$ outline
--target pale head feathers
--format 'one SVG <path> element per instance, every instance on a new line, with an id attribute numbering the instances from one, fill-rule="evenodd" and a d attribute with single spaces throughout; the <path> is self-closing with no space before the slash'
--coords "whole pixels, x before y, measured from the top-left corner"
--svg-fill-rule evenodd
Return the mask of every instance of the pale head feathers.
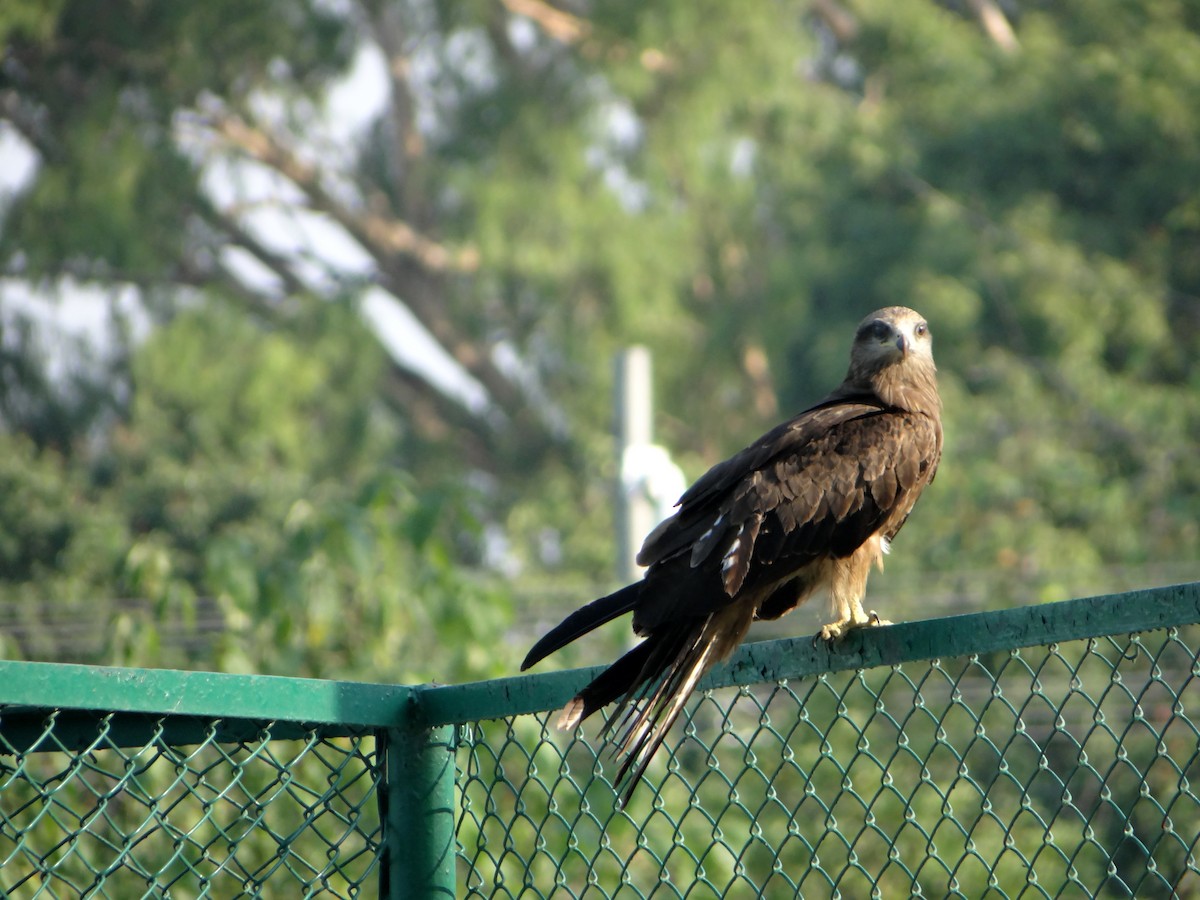
<path id="1" fill-rule="evenodd" d="M 936 369 L 932 354 L 932 337 L 926 320 L 917 312 L 906 307 L 894 306 L 877 310 L 864 318 L 857 328 L 851 351 L 850 367 L 843 387 L 850 390 L 868 388 L 887 404 L 912 411 L 938 415 L 941 406 L 936 387 Z"/>

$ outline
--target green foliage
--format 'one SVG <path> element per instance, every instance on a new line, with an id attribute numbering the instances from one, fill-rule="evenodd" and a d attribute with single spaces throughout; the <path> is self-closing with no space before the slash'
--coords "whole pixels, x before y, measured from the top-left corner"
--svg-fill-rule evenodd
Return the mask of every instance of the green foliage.
<path id="1" fill-rule="evenodd" d="M 33 643 L 10 648 L 27 656 L 55 653 L 44 630 L 35 629 L 39 611 L 76 606 L 103 637 L 74 655 L 87 661 L 214 666 L 228 670 L 420 682 L 444 677 L 448 670 L 461 679 L 498 674 L 515 664 L 516 651 L 498 653 L 491 636 L 508 627 L 512 606 L 499 589 L 462 568 L 463 549 L 476 541 L 470 491 L 451 485 L 425 485 L 419 496 L 408 478 L 380 474 L 395 435 L 372 409 L 371 397 L 379 372 L 381 356 L 356 318 L 340 308 L 323 310 L 323 324 L 306 339 L 264 331 L 219 302 L 184 311 L 137 351 L 130 365 L 133 401 L 104 453 L 82 466 L 48 451 L 40 453 L 21 435 L 6 437 L 0 529 L 3 578 L 0 595 L 22 609 Z M 189 657 L 161 640 L 167 623 L 194 624 L 200 599 L 213 598 L 224 623 L 211 657 Z"/>
<path id="2" fill-rule="evenodd" d="M 877 305 L 915 305 L 934 325 L 948 439 L 943 469 L 872 588 L 895 595 L 887 612 L 897 619 L 932 593 L 994 605 L 1187 577 L 1200 550 L 1200 487 L 1190 453 L 1200 439 L 1200 387 L 1192 361 L 1200 351 L 1200 65 L 1200 24 L 1181 3 L 1006 5 L 1019 46 L 1005 51 L 962 7 L 923 0 L 855 0 L 840 27 L 807 5 L 603 4 L 586 19 L 513 18 L 498 4 L 364 5 L 349 17 L 300 0 L 277 0 L 247 9 L 221 4 L 154 11 L 116 2 L 101 25 L 78 4 L 5 6 L 0 25 L 9 43 L 5 115 L 41 158 L 35 178 L 9 206 L 0 243 L 9 271 L 36 284 L 83 272 L 90 284 L 133 286 L 156 320 L 144 345 L 111 366 L 112 398 L 56 406 L 54 379 L 38 378 L 6 318 L 5 403 L 12 479 L 38 486 L 36 516 L 5 512 L 6 592 L 47 598 L 72 591 L 137 600 L 134 610 L 114 600 L 107 657 L 166 661 L 169 646 L 137 643 L 150 617 L 197 623 L 213 608 L 234 626 L 213 658 L 238 669 L 449 678 L 489 668 L 468 646 L 480 641 L 501 670 L 495 635 L 516 620 L 551 619 L 611 581 L 611 354 L 631 341 L 655 352 L 657 431 L 692 477 L 840 379 L 853 324 Z M 331 288 L 311 276 L 316 249 L 273 245 L 245 210 L 206 189 L 236 157 L 290 184 L 270 201 L 297 217 L 310 209 L 352 236 L 370 259 L 369 277 L 407 304 L 487 393 L 487 405 L 467 408 L 385 353 L 355 312 L 364 277 L 321 257 Z M 391 53 L 385 109 L 345 147 L 328 148 L 321 117 L 357 40 Z M 279 280 L 267 289 L 227 261 L 247 255 Z M 423 251 L 377 238 L 380 223 L 429 242 Z M 83 533 L 107 536 L 102 549 L 75 568 Z M 479 566 L 502 543 L 502 567 Z"/>
<path id="3" fill-rule="evenodd" d="M 402 479 L 382 478 L 361 486 L 357 495 L 345 497 L 328 490 L 295 502 L 279 526 L 282 544 L 268 553 L 237 529 L 208 544 L 204 579 L 218 594 L 229 625 L 222 661 L 230 670 L 415 683 L 440 680 L 448 670 L 464 680 L 491 677 L 512 669 L 516 662 L 516 650 L 495 646 L 495 636 L 511 625 L 511 601 L 498 587 L 464 571 L 451 550 L 452 526 L 463 527 L 465 514 L 460 499 L 449 493 L 416 497 Z"/>

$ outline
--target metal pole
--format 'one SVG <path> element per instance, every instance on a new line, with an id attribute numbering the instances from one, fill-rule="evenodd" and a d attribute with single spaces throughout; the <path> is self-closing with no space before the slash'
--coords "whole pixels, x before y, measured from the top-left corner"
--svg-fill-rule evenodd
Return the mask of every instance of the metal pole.
<path id="1" fill-rule="evenodd" d="M 413 720 L 383 733 L 386 783 L 378 788 L 382 792 L 385 848 L 380 876 L 380 897 L 389 900 L 404 898 L 454 898 L 456 894 L 455 848 L 455 727 L 448 725 L 428 728 Z"/>
<path id="2" fill-rule="evenodd" d="M 650 351 L 642 346 L 630 346 L 616 357 L 615 397 L 618 464 L 622 469 L 622 477 L 618 480 L 617 503 L 618 578 L 630 583 L 642 575 L 635 558 L 643 539 L 656 524 L 654 504 L 644 490 L 633 490 L 624 476 L 631 448 L 648 447 L 652 441 L 652 384 Z"/>

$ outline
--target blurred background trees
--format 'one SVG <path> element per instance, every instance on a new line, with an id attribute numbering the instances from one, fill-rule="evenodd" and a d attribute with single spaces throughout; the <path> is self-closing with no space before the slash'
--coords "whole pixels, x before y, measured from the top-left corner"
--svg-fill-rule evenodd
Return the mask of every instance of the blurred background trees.
<path id="1" fill-rule="evenodd" d="M 840 380 L 854 323 L 878 305 L 912 304 L 932 321 L 946 409 L 947 451 L 942 470 L 871 592 L 893 619 L 1195 579 L 1200 546 L 1200 103 L 1200 10 L 1186 3 L 823 0 L 756 5 L 683 2 L 306 2 L 174 4 L 18 0 L 0 8 L 0 638 L 5 655 L 388 680 L 458 680 L 511 672 L 534 631 L 612 584 L 612 354 L 636 342 L 655 353 L 657 434 L 692 478 Z M 566 662 L 604 658 L 594 643 Z"/>

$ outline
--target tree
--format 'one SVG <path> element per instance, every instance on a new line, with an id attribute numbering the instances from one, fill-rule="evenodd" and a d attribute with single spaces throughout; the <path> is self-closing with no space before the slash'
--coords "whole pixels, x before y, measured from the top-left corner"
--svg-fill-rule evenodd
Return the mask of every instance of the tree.
<path id="1" fill-rule="evenodd" d="M 648 343 L 657 355 L 659 432 L 693 476 L 839 380 L 851 327 L 870 308 L 904 301 L 932 320 L 947 407 L 948 457 L 877 589 L 995 604 L 1030 595 L 1051 598 L 1184 572 L 1199 546 L 1197 484 L 1188 459 L 1200 429 L 1191 359 L 1198 348 L 1197 183 L 1196 21 L 1177 5 L 1065 4 L 812 3 L 747 11 L 715 3 L 556 5 L 543 2 L 350 4 L 342 14 L 299 0 L 150 12 L 113 0 L 100 27 L 93 4 L 16 5 L 0 14 L 7 50 L 0 114 L 38 156 L 36 177 L 7 205 L 0 247 L 10 281 L 134 290 L 155 326 L 144 347 L 121 354 L 101 383 L 126 385 L 104 415 L 59 415 L 52 440 L 11 403 L 3 407 L 9 431 L 33 435 L 18 458 L 93 492 L 139 554 L 109 568 L 113 584 L 134 584 L 162 548 L 176 584 L 198 597 L 242 595 L 252 620 L 265 621 L 295 588 L 261 586 L 341 528 L 387 527 L 370 518 L 375 472 L 401 470 L 418 511 L 447 484 L 470 486 L 455 508 L 475 508 L 479 527 L 447 525 L 436 546 L 412 542 L 420 560 L 443 553 L 468 566 L 501 553 L 528 611 L 574 604 L 610 577 L 610 355 L 627 342 Z M 380 331 L 353 326 L 360 306 L 380 299 L 404 304 L 475 385 L 477 401 L 447 389 L 409 356 L 379 352 Z M 245 503 L 233 518 L 146 519 L 140 507 L 206 469 L 211 480 L 193 496 Z M 313 507 L 319 530 L 282 550 L 287 504 L 342 479 L 335 497 Z M 340 133 L 336 108 L 354 92 L 378 86 L 382 100 L 360 128 Z M 353 403 L 320 391 L 331 340 L 353 379 Z M 328 584 L 339 598 L 376 583 L 352 566 Z M 228 347 L 238 347 L 261 368 L 227 375 Z M 241 595 L 230 583 L 252 572 L 259 587 Z M 231 401 L 261 390 L 281 404 Z M 30 408 L 49 411 L 51 384 Z M 356 427 L 375 435 L 358 449 Z"/>

